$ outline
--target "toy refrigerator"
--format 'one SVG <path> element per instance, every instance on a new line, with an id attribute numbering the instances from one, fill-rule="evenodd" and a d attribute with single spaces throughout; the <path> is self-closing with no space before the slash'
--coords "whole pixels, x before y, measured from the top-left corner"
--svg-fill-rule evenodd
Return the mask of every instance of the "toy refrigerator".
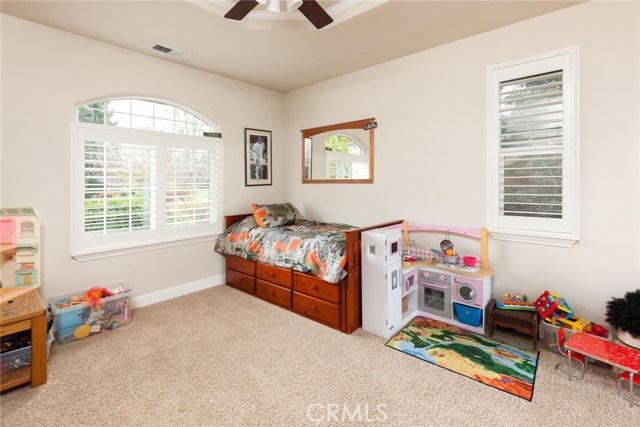
<path id="1" fill-rule="evenodd" d="M 371 332 L 387 339 L 402 326 L 402 283 L 403 279 L 402 260 L 402 230 L 398 228 L 392 229 L 374 229 L 362 233 L 362 328 L 366 331 Z"/>

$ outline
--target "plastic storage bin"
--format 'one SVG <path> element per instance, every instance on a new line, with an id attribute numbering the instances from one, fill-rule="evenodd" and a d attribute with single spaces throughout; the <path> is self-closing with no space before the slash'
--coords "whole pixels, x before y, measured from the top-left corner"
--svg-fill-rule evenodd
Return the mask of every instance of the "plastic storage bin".
<path id="1" fill-rule="evenodd" d="M 32 355 L 31 350 L 31 346 L 28 346 L 0 354 L 0 373 L 5 373 L 31 364 Z M 54 338 L 53 331 L 54 330 L 50 329 L 47 338 L 47 357 Z M 29 335 L 32 332 L 28 331 Z"/>
<path id="2" fill-rule="evenodd" d="M 94 306 L 88 303 L 79 304 L 64 308 L 58 308 L 57 304 L 69 302 L 71 296 L 83 295 L 84 291 L 69 294 L 62 296 L 54 297 L 49 299 L 49 305 L 54 318 L 55 339 L 59 344 L 63 344 L 114 329 L 130 323 L 132 312 L 130 304 L 130 296 L 133 291 L 129 290 L 112 296 L 100 299 L 98 303 Z M 120 286 L 126 289 L 126 285 L 120 283 L 109 286 L 112 288 Z"/>
<path id="3" fill-rule="evenodd" d="M 483 310 L 479 308 L 472 307 L 462 304 L 454 302 L 454 309 L 459 322 L 466 324 L 476 327 L 482 325 L 482 320 Z"/>

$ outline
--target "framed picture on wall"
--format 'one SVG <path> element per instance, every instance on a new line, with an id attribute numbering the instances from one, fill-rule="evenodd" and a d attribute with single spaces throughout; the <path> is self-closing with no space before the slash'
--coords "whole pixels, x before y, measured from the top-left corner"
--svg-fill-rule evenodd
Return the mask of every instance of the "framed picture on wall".
<path id="1" fill-rule="evenodd" d="M 257 186 L 272 185 L 272 161 L 271 148 L 272 142 L 271 131 L 245 128 L 245 186 Z"/>

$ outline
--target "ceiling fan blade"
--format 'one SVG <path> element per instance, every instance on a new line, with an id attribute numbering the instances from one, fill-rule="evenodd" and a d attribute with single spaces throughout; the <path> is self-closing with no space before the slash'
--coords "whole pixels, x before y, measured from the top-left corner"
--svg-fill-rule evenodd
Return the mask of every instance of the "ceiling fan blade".
<path id="1" fill-rule="evenodd" d="M 303 0 L 302 4 L 299 8 L 299 10 L 318 30 L 333 22 L 333 20 L 325 10 L 318 4 L 316 0 Z"/>
<path id="2" fill-rule="evenodd" d="M 241 20 L 259 4 L 257 0 L 239 0 L 224 16 L 225 18 L 237 20 Z"/>

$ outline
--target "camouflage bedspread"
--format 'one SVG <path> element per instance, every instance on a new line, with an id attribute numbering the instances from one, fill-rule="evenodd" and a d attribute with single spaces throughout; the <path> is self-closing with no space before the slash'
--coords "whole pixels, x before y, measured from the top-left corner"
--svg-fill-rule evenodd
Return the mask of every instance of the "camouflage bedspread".
<path id="1" fill-rule="evenodd" d="M 227 228 L 220 237 L 214 250 L 223 254 L 239 256 L 248 260 L 257 261 L 306 273 L 312 274 L 328 282 L 337 283 L 347 275 L 344 269 L 346 262 L 346 238 L 344 232 L 356 228 L 350 225 L 303 220 L 297 220 L 295 225 L 269 228 L 262 228 L 257 225 L 252 215 Z"/>

